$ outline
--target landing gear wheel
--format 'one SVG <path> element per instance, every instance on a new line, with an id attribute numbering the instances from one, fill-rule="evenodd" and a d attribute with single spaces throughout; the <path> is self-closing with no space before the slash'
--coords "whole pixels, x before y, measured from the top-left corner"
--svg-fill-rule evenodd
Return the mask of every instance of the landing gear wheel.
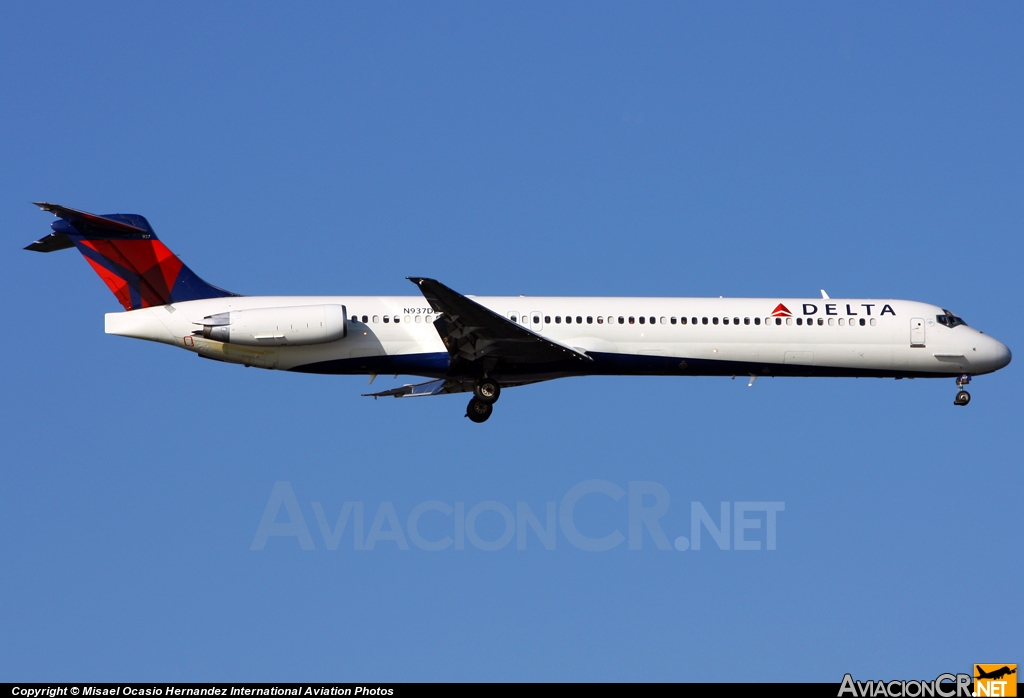
<path id="1" fill-rule="evenodd" d="M 473 391 L 476 399 L 487 404 L 493 404 L 499 399 L 501 389 L 498 382 L 490 378 L 484 378 L 475 383 Z"/>
<path id="2" fill-rule="evenodd" d="M 958 389 L 958 393 L 954 401 L 954 404 L 960 406 L 965 406 L 970 402 L 971 396 L 963 387 L 971 382 L 971 374 L 962 374 L 956 378 L 956 384 Z"/>
<path id="3" fill-rule="evenodd" d="M 493 411 L 493 404 L 482 401 L 474 397 L 468 404 L 466 416 L 475 423 L 483 423 L 490 417 Z"/>

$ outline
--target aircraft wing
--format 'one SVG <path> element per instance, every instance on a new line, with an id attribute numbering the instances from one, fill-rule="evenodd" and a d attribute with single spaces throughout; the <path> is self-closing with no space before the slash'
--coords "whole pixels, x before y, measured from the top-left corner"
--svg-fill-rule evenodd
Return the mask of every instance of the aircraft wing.
<path id="1" fill-rule="evenodd" d="M 394 397 L 398 398 L 428 396 L 460 392 L 465 392 L 472 390 L 471 386 L 464 385 L 462 381 L 447 379 L 438 379 L 418 384 L 407 384 L 400 387 L 374 393 L 363 394 L 363 396 L 382 397 Z"/>
<path id="2" fill-rule="evenodd" d="M 398 398 L 431 396 L 436 395 L 470 392 L 473 390 L 473 382 L 459 379 L 443 378 L 417 384 L 408 384 L 395 388 L 373 393 L 362 394 L 362 395 L 376 398 L 383 397 L 394 397 Z M 506 388 L 540 382 L 548 379 L 529 380 L 506 384 Z"/>
<path id="3" fill-rule="evenodd" d="M 445 345 L 453 362 L 480 362 L 490 367 L 503 363 L 525 364 L 546 363 L 568 360 L 589 361 L 594 360 L 582 351 L 547 338 L 500 315 L 433 279 L 410 277 L 410 281 L 417 285 L 427 301 L 440 316 L 434 321 L 434 325 Z"/>

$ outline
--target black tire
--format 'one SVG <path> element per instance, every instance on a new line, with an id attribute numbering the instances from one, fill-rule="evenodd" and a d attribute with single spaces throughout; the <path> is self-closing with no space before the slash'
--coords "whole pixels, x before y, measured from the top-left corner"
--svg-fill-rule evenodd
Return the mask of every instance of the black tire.
<path id="1" fill-rule="evenodd" d="M 499 383 L 491 378 L 483 378 L 475 384 L 473 392 L 476 399 L 484 403 L 493 404 L 498 400 L 501 390 Z"/>
<path id="2" fill-rule="evenodd" d="M 475 423 L 483 423 L 490 417 L 493 411 L 493 404 L 481 401 L 474 397 L 468 404 L 466 416 Z"/>
<path id="3" fill-rule="evenodd" d="M 957 395 L 954 401 L 954 404 L 960 406 L 966 406 L 970 402 L 971 398 L 970 394 L 966 391 L 960 391 Z"/>

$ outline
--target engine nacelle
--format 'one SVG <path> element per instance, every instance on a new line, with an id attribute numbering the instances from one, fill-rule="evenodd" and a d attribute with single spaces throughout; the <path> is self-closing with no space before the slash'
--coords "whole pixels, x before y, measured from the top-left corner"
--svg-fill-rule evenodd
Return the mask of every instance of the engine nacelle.
<path id="1" fill-rule="evenodd" d="M 310 345 L 336 341 L 347 336 L 346 309 L 344 305 L 325 304 L 315 305 L 238 310 L 215 314 L 203 318 L 202 337 L 227 343 L 252 346 Z"/>

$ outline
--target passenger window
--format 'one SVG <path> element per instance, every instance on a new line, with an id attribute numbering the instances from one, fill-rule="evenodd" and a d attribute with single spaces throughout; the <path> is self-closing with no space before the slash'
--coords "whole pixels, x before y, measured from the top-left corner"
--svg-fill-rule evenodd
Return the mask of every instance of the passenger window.
<path id="1" fill-rule="evenodd" d="M 670 320 L 671 324 L 673 325 L 677 324 L 677 318 L 673 316 Z"/>
<path id="2" fill-rule="evenodd" d="M 536 324 L 540 324 L 540 316 L 533 316 L 533 323 Z"/>
<path id="3" fill-rule="evenodd" d="M 587 316 L 586 320 L 587 322 L 587 324 L 593 324 L 593 317 L 591 316 Z"/>
<path id="4" fill-rule="evenodd" d="M 571 316 L 566 316 L 565 321 L 568 324 L 572 324 L 572 322 L 573 320 Z"/>
<path id="5" fill-rule="evenodd" d="M 798 318 L 800 317 L 796 318 L 796 324 L 799 326 L 803 324 L 803 322 L 802 318 Z"/>
<path id="6" fill-rule="evenodd" d="M 754 319 L 754 323 L 755 325 L 759 325 L 761 324 L 761 320 L 759 317 L 755 317 Z"/>
<path id="7" fill-rule="evenodd" d="M 687 318 L 685 317 L 681 317 L 680 320 L 680 324 L 685 325 L 687 324 Z"/>
<path id="8" fill-rule="evenodd" d="M 728 319 L 727 317 L 722 320 L 724 325 L 728 325 L 729 323 L 729 317 Z M 717 321 L 716 319 L 716 323 L 717 325 Z"/>
<path id="9" fill-rule="evenodd" d="M 740 321 L 739 322 L 739 318 L 733 318 L 733 324 L 738 325 Z"/>
<path id="10" fill-rule="evenodd" d="M 870 321 L 870 325 L 872 326 L 876 326 L 876 320 L 875 318 L 871 318 Z"/>
<path id="11" fill-rule="evenodd" d="M 712 318 L 712 322 L 714 325 L 718 325 L 719 323 L 719 319 L 718 317 L 714 317 Z"/>
<path id="12" fill-rule="evenodd" d="M 830 326 L 834 326 L 835 322 L 835 318 L 828 318 L 828 325 Z"/>
<path id="13" fill-rule="evenodd" d="M 389 323 L 390 321 L 390 320 L 389 316 L 385 316 L 387 315 L 383 316 L 383 322 L 385 323 Z"/>
<path id="14" fill-rule="evenodd" d="M 691 318 L 691 324 L 697 325 L 697 319 L 698 318 L 695 317 Z M 706 324 L 706 320 L 705 318 L 704 324 Z"/>
<path id="15" fill-rule="evenodd" d="M 578 324 L 582 324 L 582 317 L 580 316 L 576 316 L 576 323 Z"/>
<path id="16" fill-rule="evenodd" d="M 420 315 L 416 315 L 415 318 L 415 322 L 417 323 L 421 323 L 422 321 L 422 316 Z"/>
<path id="17" fill-rule="evenodd" d="M 546 324 L 550 324 L 551 322 L 551 317 L 549 316 L 544 316 L 544 321 Z"/>
<path id="18" fill-rule="evenodd" d="M 701 320 L 701 321 L 703 325 L 707 325 L 709 321 L 707 317 L 703 317 Z"/>
<path id="19" fill-rule="evenodd" d="M 555 323 L 557 324 L 561 324 L 561 316 L 555 316 Z"/>
<path id="20" fill-rule="evenodd" d="M 644 316 L 640 316 L 639 319 L 639 323 L 641 324 L 645 324 L 645 318 Z"/>
<path id="21" fill-rule="evenodd" d="M 514 313 L 513 315 L 510 315 L 510 320 L 513 322 L 517 322 L 517 317 Z"/>
<path id="22" fill-rule="evenodd" d="M 368 322 L 368 316 L 364 315 L 362 317 L 362 321 L 364 324 Z"/>
<path id="23" fill-rule="evenodd" d="M 652 315 L 649 319 L 649 323 L 653 325 L 654 324 L 656 324 L 656 318 L 653 316 Z"/>
<path id="24" fill-rule="evenodd" d="M 859 321 L 859 325 L 861 326 L 865 326 L 866 323 L 864 318 L 860 318 Z"/>
<path id="25" fill-rule="evenodd" d="M 633 324 L 635 323 L 635 319 L 632 315 L 628 318 L 629 324 Z"/>
<path id="26" fill-rule="evenodd" d="M 843 326 L 845 323 L 845 319 L 843 318 L 839 318 L 838 320 L 838 324 L 839 326 Z"/>
<path id="27" fill-rule="evenodd" d="M 603 324 L 604 319 L 603 316 L 597 316 L 597 324 Z M 589 322 L 589 317 L 588 320 Z"/>
<path id="28" fill-rule="evenodd" d="M 781 325 L 782 323 L 782 319 L 777 317 L 775 319 L 775 324 L 777 325 Z"/>
<path id="29" fill-rule="evenodd" d="M 378 323 L 379 321 L 379 316 L 375 315 L 373 317 L 373 323 Z"/>
<path id="30" fill-rule="evenodd" d="M 619 316 L 618 319 L 618 323 L 621 324 L 619 325 L 624 324 L 624 318 L 623 316 Z"/>
<path id="31" fill-rule="evenodd" d="M 792 326 L 793 322 L 793 318 L 791 317 L 787 317 L 786 320 L 786 325 L 788 326 Z"/>
<path id="32" fill-rule="evenodd" d="M 822 318 L 818 318 L 817 320 L 817 324 L 821 327 L 824 323 L 824 319 Z"/>
<path id="33" fill-rule="evenodd" d="M 750 318 L 748 317 L 746 318 L 744 318 L 744 325 L 750 325 Z"/>

